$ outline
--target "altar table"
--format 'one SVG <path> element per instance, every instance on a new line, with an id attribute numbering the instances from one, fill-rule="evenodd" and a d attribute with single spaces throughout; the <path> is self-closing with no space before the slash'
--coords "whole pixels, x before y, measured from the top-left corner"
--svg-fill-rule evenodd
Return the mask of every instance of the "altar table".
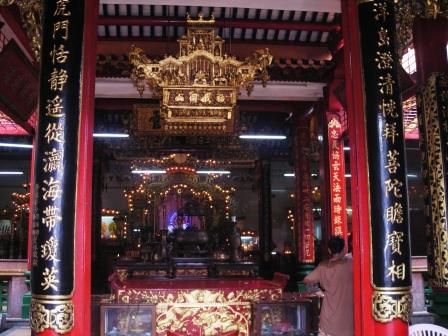
<path id="1" fill-rule="evenodd" d="M 179 332 L 183 335 L 194 335 L 215 336 L 238 329 L 240 336 L 249 336 L 251 328 L 251 303 L 263 300 L 280 300 L 282 296 L 282 284 L 260 279 L 206 279 L 184 280 L 162 280 L 116 279 L 111 282 L 117 303 L 126 304 L 135 304 L 152 303 L 156 304 L 156 327 L 158 336 L 165 336 L 167 331 Z"/>

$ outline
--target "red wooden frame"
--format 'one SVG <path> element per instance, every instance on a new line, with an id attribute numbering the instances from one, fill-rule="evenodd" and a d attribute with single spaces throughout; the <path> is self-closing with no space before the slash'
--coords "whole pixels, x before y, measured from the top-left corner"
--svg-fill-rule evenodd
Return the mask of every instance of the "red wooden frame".
<path id="1" fill-rule="evenodd" d="M 370 249 L 368 216 L 369 215 L 367 173 L 367 158 L 365 146 L 366 142 L 364 118 L 363 113 L 364 105 L 362 88 L 363 88 L 361 68 L 360 40 L 357 16 L 357 0 L 345 0 L 341 2 L 342 8 L 342 19 L 344 42 L 344 57 L 347 104 L 348 131 L 350 144 L 350 159 L 352 206 L 352 222 L 354 281 L 354 297 L 357 302 L 354 306 L 354 324 L 356 336 L 367 335 L 374 335 L 374 323 L 371 312 L 371 304 L 372 288 L 370 284 Z"/>
<path id="2" fill-rule="evenodd" d="M 90 332 L 91 328 L 90 299 L 91 292 L 90 288 L 91 278 L 91 221 L 93 146 L 94 101 L 95 89 L 96 51 L 97 35 L 97 22 L 99 10 L 99 0 L 90 0 L 85 2 L 84 44 L 83 51 L 81 102 L 81 114 L 79 132 L 77 194 L 76 200 L 77 218 L 77 225 L 75 231 L 76 252 L 75 271 L 75 290 L 73 299 L 75 308 L 75 326 L 70 335 L 83 335 Z"/>

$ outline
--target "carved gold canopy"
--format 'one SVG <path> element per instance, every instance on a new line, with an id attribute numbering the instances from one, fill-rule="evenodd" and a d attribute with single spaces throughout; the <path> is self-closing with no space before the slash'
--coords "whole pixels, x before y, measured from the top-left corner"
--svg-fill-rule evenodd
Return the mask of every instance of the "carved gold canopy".
<path id="1" fill-rule="evenodd" d="M 200 14 L 198 20 L 187 19 L 187 35 L 179 38 L 179 54 L 177 58 L 170 56 L 158 62 L 151 61 L 140 48 L 132 46 L 129 56 L 132 67 L 131 79 L 142 96 L 147 85 L 154 95 L 161 98 L 161 104 L 160 115 L 147 116 L 158 124 L 151 129 L 154 131 L 161 131 L 173 134 L 220 134 L 233 132 L 236 110 L 237 97 L 241 89 L 245 89 L 249 95 L 253 89 L 256 77 L 260 73 L 261 81 L 264 86 L 269 78 L 267 68 L 272 61 L 272 57 L 267 49 L 255 51 L 251 56 L 242 61 L 223 53 L 223 39 L 215 33 L 213 16 L 207 21 Z"/>

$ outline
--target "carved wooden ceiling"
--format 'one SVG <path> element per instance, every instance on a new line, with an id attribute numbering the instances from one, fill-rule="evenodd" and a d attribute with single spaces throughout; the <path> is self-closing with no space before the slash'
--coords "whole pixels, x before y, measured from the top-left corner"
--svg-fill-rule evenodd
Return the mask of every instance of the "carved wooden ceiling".
<path id="1" fill-rule="evenodd" d="M 185 33 L 187 11 L 193 18 L 202 12 L 205 18 L 213 13 L 216 20 L 217 33 L 225 39 L 225 51 L 239 58 L 247 57 L 256 49 L 267 47 L 275 58 L 270 68 L 271 81 L 266 89 L 256 88 L 251 97 L 241 96 L 239 103 L 241 115 L 258 115 L 257 127 L 281 124 L 293 114 L 297 115 L 308 110 L 311 102 L 323 97 L 322 89 L 331 77 L 334 68 L 333 55 L 342 44 L 340 0 L 259 0 L 255 2 L 243 0 L 222 1 L 214 0 L 100 0 L 98 26 L 96 128 L 105 129 L 111 125 L 105 119 L 121 113 L 123 121 L 129 116 L 134 103 L 156 102 L 149 95 L 141 99 L 128 78 L 130 70 L 127 53 L 131 44 L 139 45 L 153 59 L 162 59 L 164 55 L 177 53 L 177 39 Z M 28 47 L 23 48 L 24 41 L 16 11 L 7 12 L 3 8 L 0 12 L 0 21 L 5 21 L 9 39 L 18 41 L 24 52 L 30 52 Z M 164 145 L 171 141 L 173 149 L 189 142 L 196 143 L 197 139 L 185 140 L 179 139 L 163 140 Z M 415 108 L 405 108 L 405 118 L 411 125 L 415 118 Z M 280 154 L 284 151 L 274 142 L 264 147 L 277 148 Z M 212 144 L 221 140 L 211 139 L 201 143 Z M 9 121 L 0 115 L 4 125 Z M 160 139 L 154 139 L 154 143 L 160 143 Z M 125 123 L 120 127 L 129 127 Z"/>
<path id="2" fill-rule="evenodd" d="M 269 43 L 280 44 L 325 46 L 336 32 L 340 32 L 340 13 L 310 11 L 220 7 L 159 5 L 115 4 L 101 4 L 100 9 L 100 14 L 98 30 L 99 39 L 104 41 L 111 40 L 129 39 L 134 40 L 173 42 L 177 38 L 185 34 L 185 18 L 188 12 L 194 18 L 200 13 L 207 17 L 214 13 L 218 35 L 234 43 Z"/>
<path id="3" fill-rule="evenodd" d="M 340 4 L 339 0 L 305 1 L 301 0 L 259 1 L 252 3 L 248 1 L 205 1 L 161 0 L 143 1 L 133 0 L 121 1 L 101 0 L 100 4 L 98 24 L 98 42 L 97 77 L 102 78 L 97 87 L 97 95 L 108 98 L 133 98 L 128 91 L 130 87 L 111 78 L 128 78 L 130 69 L 127 54 L 132 44 L 142 48 L 151 59 L 160 59 L 167 55 L 176 55 L 178 51 L 177 39 L 186 33 L 186 17 L 188 12 L 194 19 L 200 12 L 206 18 L 213 14 L 216 20 L 215 24 L 217 33 L 225 40 L 224 52 L 242 59 L 252 54 L 256 49 L 268 48 L 275 59 L 269 70 L 272 82 L 283 82 L 283 86 L 274 90 L 282 92 L 271 93 L 263 92 L 264 97 L 269 96 L 271 100 L 283 100 L 288 99 L 298 101 L 318 100 L 322 95 L 322 85 L 317 85 L 310 93 L 309 88 L 317 83 L 326 83 L 331 75 L 333 67 L 332 54 L 338 47 L 341 39 L 341 23 Z M 292 96 L 285 92 L 285 85 L 296 93 Z M 306 85 L 290 85 L 285 82 L 306 83 Z M 104 93 L 104 86 L 108 92 Z"/>

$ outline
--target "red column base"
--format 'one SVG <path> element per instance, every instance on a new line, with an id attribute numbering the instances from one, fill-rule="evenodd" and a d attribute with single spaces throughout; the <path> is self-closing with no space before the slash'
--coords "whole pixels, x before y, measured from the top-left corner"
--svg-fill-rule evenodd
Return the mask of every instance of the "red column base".
<path id="1" fill-rule="evenodd" d="M 382 323 L 376 322 L 375 325 L 375 335 L 378 336 L 407 336 L 409 335 L 408 330 L 408 323 L 405 322 L 399 319 L 396 319 L 388 323 Z"/>

